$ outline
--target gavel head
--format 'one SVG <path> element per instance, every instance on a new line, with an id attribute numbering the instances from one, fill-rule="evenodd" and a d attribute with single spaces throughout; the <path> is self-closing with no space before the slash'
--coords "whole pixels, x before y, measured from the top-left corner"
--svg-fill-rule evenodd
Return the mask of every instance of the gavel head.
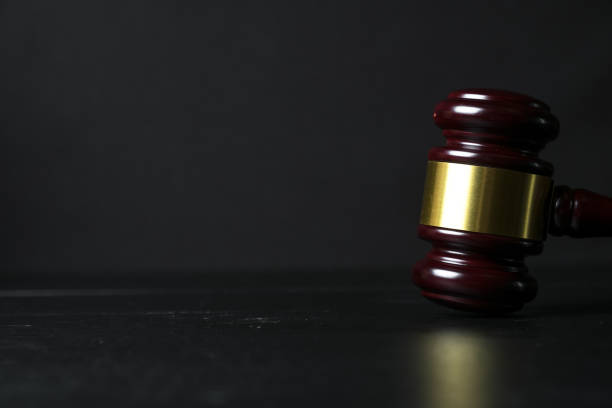
<path id="1" fill-rule="evenodd" d="M 528 273 L 524 260 L 525 256 L 540 253 L 545 238 L 552 187 L 553 166 L 538 157 L 539 151 L 558 134 L 559 124 L 546 104 L 524 95 L 499 90 L 467 89 L 453 92 L 435 107 L 434 120 L 446 139 L 446 145 L 429 150 L 424 196 L 418 233 L 421 238 L 431 242 L 432 250 L 414 266 L 412 276 L 414 283 L 422 289 L 422 294 L 428 299 L 455 308 L 473 311 L 500 313 L 517 310 L 536 296 L 537 283 Z"/>

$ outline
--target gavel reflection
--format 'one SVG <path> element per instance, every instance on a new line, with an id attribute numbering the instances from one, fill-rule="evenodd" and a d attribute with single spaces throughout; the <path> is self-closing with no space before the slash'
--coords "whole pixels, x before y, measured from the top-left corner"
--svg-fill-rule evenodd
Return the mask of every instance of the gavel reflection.
<path id="1" fill-rule="evenodd" d="M 534 298 L 537 291 L 537 282 L 528 273 L 524 257 L 541 253 L 546 234 L 580 237 L 612 235 L 612 199 L 584 190 L 552 185 L 553 166 L 538 157 L 539 151 L 559 133 L 559 123 L 546 104 L 528 96 L 499 90 L 469 89 L 453 92 L 435 107 L 434 121 L 442 130 L 447 145 L 433 148 L 429 151 L 424 195 L 418 235 L 432 244 L 433 248 L 413 269 L 412 277 L 426 298 L 447 306 L 470 311 L 500 313 L 515 311 Z"/>
<path id="2" fill-rule="evenodd" d="M 506 369 L 503 351 L 496 342 L 480 334 L 469 331 L 448 329 L 434 331 L 424 334 L 419 348 L 418 361 L 419 373 L 424 382 L 420 389 L 422 399 L 421 406 L 433 408 L 484 408 L 498 405 L 500 395 L 508 380 L 504 375 Z"/>

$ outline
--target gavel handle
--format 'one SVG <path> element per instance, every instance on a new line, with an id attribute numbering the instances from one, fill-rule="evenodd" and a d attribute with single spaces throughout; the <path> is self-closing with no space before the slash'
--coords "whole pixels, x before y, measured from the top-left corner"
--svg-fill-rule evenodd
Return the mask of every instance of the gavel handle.
<path id="1" fill-rule="evenodd" d="M 584 189 L 572 189 L 566 186 L 556 186 L 553 192 L 551 211 L 549 226 L 549 232 L 553 235 L 567 235 L 573 237 L 585 237 L 612 236 L 612 198 L 597 194 Z"/>

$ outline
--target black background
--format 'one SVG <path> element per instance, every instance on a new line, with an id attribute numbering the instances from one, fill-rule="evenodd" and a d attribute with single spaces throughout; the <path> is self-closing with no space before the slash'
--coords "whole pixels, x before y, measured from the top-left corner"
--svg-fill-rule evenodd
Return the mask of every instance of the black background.
<path id="1" fill-rule="evenodd" d="M 431 119 L 432 107 L 452 89 L 467 87 L 493 87 L 523 92 L 546 101 L 561 121 L 562 133 L 541 155 L 556 166 L 556 181 L 611 194 L 610 124 L 612 5 L 608 2 L 343 2 L 123 1 L 9 1 L 0 2 L 0 117 L 3 255 L 0 262 L 5 273 L 96 275 L 110 270 L 126 274 L 195 272 L 215 270 L 318 270 L 362 268 L 408 269 L 429 247 L 415 237 L 427 150 L 444 141 Z M 577 263 L 610 263 L 609 240 L 549 239 L 544 255 L 530 261 L 532 266 Z"/>

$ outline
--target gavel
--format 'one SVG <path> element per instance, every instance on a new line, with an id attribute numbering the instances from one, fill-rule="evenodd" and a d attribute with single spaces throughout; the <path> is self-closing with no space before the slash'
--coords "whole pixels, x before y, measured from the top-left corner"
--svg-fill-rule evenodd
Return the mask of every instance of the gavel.
<path id="1" fill-rule="evenodd" d="M 526 256 L 540 254 L 547 234 L 577 237 L 612 236 L 612 199 L 586 190 L 553 185 L 553 165 L 538 157 L 539 151 L 559 134 L 559 123 L 546 104 L 529 96 L 506 91 L 485 89 L 467 89 L 452 92 L 434 108 L 434 123 L 442 129 L 447 145 L 432 148 L 429 152 L 418 236 L 432 244 L 432 250 L 412 269 L 412 279 L 427 299 L 449 307 L 468 311 L 499 314 L 517 311 L 537 295 L 537 281 L 529 274 L 524 260 Z"/>

